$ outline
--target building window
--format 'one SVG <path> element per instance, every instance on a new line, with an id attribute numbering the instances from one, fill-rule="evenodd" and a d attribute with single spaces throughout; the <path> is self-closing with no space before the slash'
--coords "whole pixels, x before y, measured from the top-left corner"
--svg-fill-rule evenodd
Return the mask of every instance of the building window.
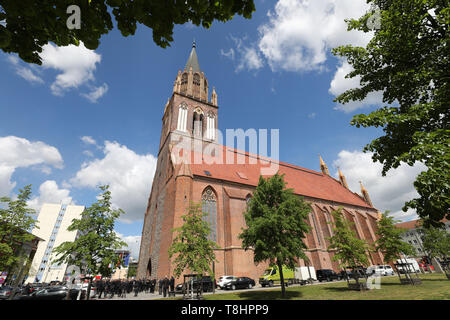
<path id="1" fill-rule="evenodd" d="M 212 241 L 216 241 L 216 225 L 217 207 L 217 203 L 215 194 L 211 187 L 207 187 L 204 191 L 202 195 L 202 212 L 209 214 L 202 218 L 209 224 L 210 228 L 210 233 L 208 239 Z"/>
<path id="2" fill-rule="evenodd" d="M 179 106 L 179 107 L 177 130 L 184 131 L 186 131 L 187 117 L 188 110 L 187 105 L 183 104 Z"/>
<path id="3" fill-rule="evenodd" d="M 207 127 L 206 138 L 212 140 L 216 139 L 215 138 L 215 118 L 214 114 L 210 112 L 207 117 Z"/>
<path id="4" fill-rule="evenodd" d="M 203 121 L 203 112 L 199 108 L 194 111 L 193 120 L 193 128 L 192 126 L 193 132 L 192 132 L 194 136 L 195 137 L 202 137 Z"/>

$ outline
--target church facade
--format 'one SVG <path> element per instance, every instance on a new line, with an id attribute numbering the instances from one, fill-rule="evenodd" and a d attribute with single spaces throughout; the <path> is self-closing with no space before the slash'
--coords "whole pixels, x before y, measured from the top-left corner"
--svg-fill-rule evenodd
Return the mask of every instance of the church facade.
<path id="1" fill-rule="evenodd" d="M 372 243 L 376 240 L 376 223 L 380 216 L 379 211 L 372 205 L 367 190 L 361 185 L 362 196 L 349 190 L 344 176 L 339 169 L 339 180 L 330 176 L 327 166 L 320 157 L 320 172 L 277 161 L 227 147 L 218 143 L 218 98 L 214 87 L 209 100 L 207 77 L 200 69 L 194 42 L 187 64 L 183 71 L 179 71 L 174 83 L 172 96 L 167 102 L 164 110 L 157 166 L 145 215 L 140 250 L 137 278 L 161 278 L 167 275 L 172 276 L 174 268 L 170 262 L 168 250 L 175 236 L 171 230 L 182 225 L 181 216 L 185 214 L 191 202 L 202 204 L 202 211 L 207 212 L 211 230 L 210 237 L 219 245 L 215 252 L 217 261 L 214 266 L 216 277 L 224 275 L 247 276 L 257 280 L 267 266 L 264 262 L 257 265 L 253 262 L 253 252 L 242 248 L 238 235 L 245 226 L 244 213 L 262 172 L 275 164 L 279 173 L 284 175 L 288 187 L 312 205 L 308 220 L 311 230 L 304 241 L 308 248 L 307 253 L 309 264 L 302 260 L 297 261 L 300 266 L 311 265 L 318 269 L 332 269 L 339 272 L 338 264 L 332 260 L 333 253 L 327 250 L 332 232 L 330 222 L 332 218 L 331 212 L 341 207 L 346 218 L 353 222 L 357 236 Z M 370 263 L 382 264 L 382 254 L 370 252 Z"/>

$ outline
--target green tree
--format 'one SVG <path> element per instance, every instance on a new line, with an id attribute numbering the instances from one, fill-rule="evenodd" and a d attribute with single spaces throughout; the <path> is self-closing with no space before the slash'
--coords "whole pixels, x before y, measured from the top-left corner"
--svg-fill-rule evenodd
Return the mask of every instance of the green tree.
<path id="1" fill-rule="evenodd" d="M 387 264 L 394 262 L 398 259 L 400 259 L 402 254 L 407 256 L 410 255 L 414 255 L 415 253 L 414 247 L 410 244 L 402 240 L 402 235 L 406 230 L 398 228 L 394 225 L 400 221 L 395 221 L 393 217 L 389 216 L 389 212 L 387 212 L 382 215 L 382 217 L 377 223 L 377 229 L 376 234 L 379 238 L 375 241 L 374 245 L 376 250 L 380 252 L 384 255 L 384 262 Z"/>
<path id="2" fill-rule="evenodd" d="M 137 271 L 137 265 L 133 263 L 134 264 L 129 264 L 128 268 L 127 277 L 128 278 L 136 277 Z"/>
<path id="3" fill-rule="evenodd" d="M 120 262 L 120 258 L 116 251 L 128 245 L 117 236 L 114 230 L 115 221 L 120 215 L 125 213 L 122 209 L 111 209 L 111 194 L 109 190 L 109 186 L 99 186 L 103 193 L 99 195 L 97 202 L 84 210 L 80 219 L 73 219 L 71 225 L 66 229 L 69 231 L 75 231 L 78 233 L 74 242 L 64 242 L 53 250 L 56 257 L 53 262 L 59 264 L 66 263 L 78 267 L 81 272 L 96 275 L 108 276 L 112 273 L 110 265 L 115 266 Z M 92 282 L 92 277 L 89 282 L 87 299 L 89 299 L 90 289 Z"/>
<path id="4" fill-rule="evenodd" d="M 184 24 L 191 21 L 194 25 L 209 28 L 214 20 L 225 22 L 232 19 L 235 13 L 249 19 L 255 8 L 253 0 L 184 0 L 180 1 L 154 0 L 49 0 L 0 0 L 0 48 L 7 53 L 13 52 L 18 53 L 19 57 L 27 62 L 41 64 L 40 52 L 45 44 L 52 42 L 59 46 L 66 46 L 70 44 L 78 45 L 81 40 L 87 48 L 94 50 L 99 46 L 101 36 L 113 29 L 112 15 L 114 16 L 118 30 L 125 36 L 134 35 L 139 23 L 153 30 L 153 41 L 159 46 L 164 47 L 169 46 L 173 39 L 173 29 L 175 24 Z M 80 9 L 80 29 L 68 29 L 67 21 L 72 19 L 73 12 L 67 13 L 70 5 L 77 5 Z"/>
<path id="5" fill-rule="evenodd" d="M 215 262 L 215 256 L 214 249 L 218 247 L 215 242 L 208 239 L 210 232 L 210 225 L 202 218 L 208 215 L 201 211 L 201 204 L 190 203 L 187 215 L 182 215 L 183 224 L 181 227 L 172 229 L 172 231 L 177 233 L 169 249 L 169 256 L 171 260 L 175 256 L 173 261 L 175 265 L 174 274 L 178 277 L 187 269 L 196 274 L 208 274 L 214 277 L 214 273 L 212 269 L 212 263 Z"/>
<path id="6" fill-rule="evenodd" d="M 430 260 L 434 258 L 438 258 L 445 261 L 450 255 L 450 234 L 444 228 L 429 226 L 420 228 L 421 234 L 422 244 L 423 248 Z"/>
<path id="7" fill-rule="evenodd" d="M 261 176 L 256 189 L 244 215 L 246 225 L 246 229 L 242 228 L 242 232 L 239 236 L 242 241 L 242 245 L 245 250 L 253 249 L 254 253 L 254 261 L 257 263 L 269 261 L 270 265 L 277 265 L 280 273 L 282 298 L 285 296 L 285 286 L 282 266 L 284 265 L 294 269 L 299 259 L 309 260 L 304 252 L 307 248 L 303 240 L 310 229 L 307 223 L 308 214 L 311 210 L 310 205 L 303 201 L 303 199 L 293 193 L 293 189 L 287 189 L 284 179 L 284 175 L 277 174 L 266 179 Z"/>
<path id="8" fill-rule="evenodd" d="M 342 212 L 342 208 L 340 208 L 336 211 L 332 211 L 331 213 L 334 219 L 330 223 L 333 227 L 332 232 L 333 236 L 329 238 L 330 244 L 327 250 L 331 250 L 335 252 L 332 260 L 338 262 L 341 268 L 351 268 L 354 270 L 360 267 L 365 267 L 369 265 L 368 254 L 370 250 L 368 243 L 363 239 L 359 239 L 352 227 L 354 223 L 345 218 Z M 356 275 L 355 279 L 358 285 L 359 283 L 358 277 Z"/>
<path id="9" fill-rule="evenodd" d="M 349 30 L 358 30 L 364 32 L 374 31 L 373 38 L 366 47 L 341 46 L 332 50 L 335 55 L 345 57 L 354 69 L 346 78 L 360 77 L 360 87 L 351 89 L 338 96 L 335 100 L 341 103 L 363 100 L 370 92 L 382 92 L 385 105 L 367 115 L 361 114 L 353 117 L 351 124 L 357 127 L 382 127 L 385 134 L 365 146 L 364 150 L 373 152 L 372 159 L 383 164 L 383 176 L 392 168 L 397 168 L 402 162 L 411 166 L 418 162 L 424 163 L 427 169 L 418 175 L 414 183 L 419 197 L 404 203 L 403 211 L 412 208 L 429 223 L 436 226 L 445 215 L 450 219 L 450 128 L 449 124 L 450 108 L 450 72 L 450 38 L 448 29 L 450 21 L 450 8 L 447 0 L 411 0 L 407 1 L 387 0 L 368 0 L 373 9 L 357 20 L 347 20 Z M 371 27 L 374 18 L 379 25 L 372 31 Z"/>
<path id="10" fill-rule="evenodd" d="M 16 200 L 12 200 L 8 197 L 0 197 L 0 203 L 4 204 L 5 209 L 0 208 L 0 271 L 6 271 L 10 274 L 13 269 L 17 266 L 18 262 L 22 260 L 22 252 L 21 252 L 23 244 L 31 240 L 35 237 L 30 233 L 33 228 L 39 228 L 37 225 L 37 220 L 32 217 L 31 215 L 35 214 L 35 210 L 28 207 L 27 202 L 30 198 L 31 194 L 31 185 L 27 185 L 22 189 L 20 189 Z"/>

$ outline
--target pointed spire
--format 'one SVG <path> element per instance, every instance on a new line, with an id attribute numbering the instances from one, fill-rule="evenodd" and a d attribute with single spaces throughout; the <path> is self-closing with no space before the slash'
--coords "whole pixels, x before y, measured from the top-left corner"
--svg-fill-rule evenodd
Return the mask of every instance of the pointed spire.
<path id="1" fill-rule="evenodd" d="M 348 185 L 347 184 L 345 176 L 344 176 L 339 167 L 338 166 L 339 179 L 341 183 L 341 185 L 348 189 L 349 189 Z"/>
<path id="2" fill-rule="evenodd" d="M 216 106 L 218 105 L 217 102 L 217 94 L 215 90 L 215 88 L 213 85 L 213 90 L 211 96 L 211 103 Z"/>
<path id="3" fill-rule="evenodd" d="M 369 196 L 368 192 L 364 187 L 361 181 L 359 181 L 361 188 L 361 192 L 367 204 L 368 204 L 373 207 L 373 205 Z"/>
<path id="4" fill-rule="evenodd" d="M 329 173 L 327 165 L 325 163 L 321 157 L 319 153 L 320 165 L 320 167 L 323 174 L 325 174 L 329 176 Z"/>
<path id="5" fill-rule="evenodd" d="M 196 52 L 196 45 L 195 40 L 194 38 L 192 49 L 184 70 L 189 72 L 191 69 L 192 67 L 192 71 L 193 73 L 197 72 L 200 72 L 200 69 L 198 59 Z"/>

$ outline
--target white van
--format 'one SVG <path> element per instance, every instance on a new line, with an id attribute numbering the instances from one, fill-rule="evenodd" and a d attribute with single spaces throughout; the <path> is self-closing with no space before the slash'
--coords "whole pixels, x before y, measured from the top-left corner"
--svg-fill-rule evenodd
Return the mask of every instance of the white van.
<path id="1" fill-rule="evenodd" d="M 419 273 L 420 271 L 419 265 L 415 259 L 404 258 L 396 260 L 398 264 L 400 264 L 410 263 L 410 265 L 405 269 L 409 270 L 408 269 L 413 272 Z M 403 266 L 398 266 L 398 269 L 400 273 L 405 273 L 403 269 Z"/>

